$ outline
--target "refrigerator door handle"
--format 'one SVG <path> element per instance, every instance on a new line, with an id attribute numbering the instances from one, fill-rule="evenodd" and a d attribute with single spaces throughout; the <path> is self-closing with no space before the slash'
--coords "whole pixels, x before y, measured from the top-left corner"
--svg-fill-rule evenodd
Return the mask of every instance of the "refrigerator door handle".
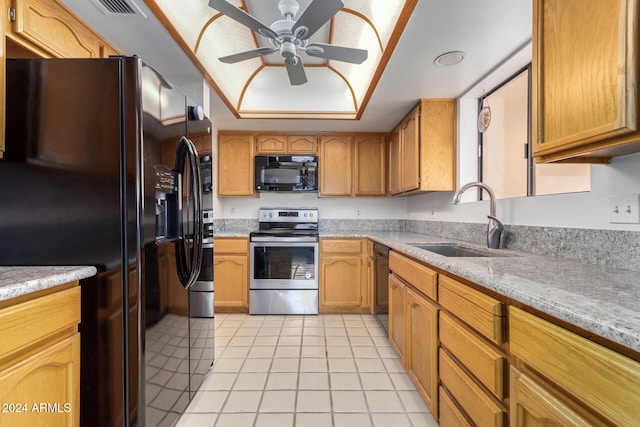
<path id="1" fill-rule="evenodd" d="M 184 211 L 180 213 L 181 222 L 179 238 L 176 242 L 176 265 L 178 277 L 186 290 L 195 283 L 200 271 L 203 248 L 203 207 L 202 194 L 201 171 L 198 154 L 194 144 L 187 138 L 183 136 L 180 140 L 176 152 L 176 169 L 179 173 L 183 182 L 185 173 L 189 174 L 186 183 L 188 188 L 182 188 L 183 192 L 193 196 L 188 201 L 186 208 L 192 216 L 185 218 Z M 182 199 L 184 193 L 179 196 Z"/>

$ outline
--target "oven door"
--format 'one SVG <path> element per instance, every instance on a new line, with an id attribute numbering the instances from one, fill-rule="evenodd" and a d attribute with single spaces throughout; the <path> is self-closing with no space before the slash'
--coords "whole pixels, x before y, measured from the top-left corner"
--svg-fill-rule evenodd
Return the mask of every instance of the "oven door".
<path id="1" fill-rule="evenodd" d="M 268 241 L 252 241 L 250 245 L 250 289 L 313 289 L 318 290 L 318 241 L 308 242 L 299 242 L 300 238 L 273 238 Z"/>

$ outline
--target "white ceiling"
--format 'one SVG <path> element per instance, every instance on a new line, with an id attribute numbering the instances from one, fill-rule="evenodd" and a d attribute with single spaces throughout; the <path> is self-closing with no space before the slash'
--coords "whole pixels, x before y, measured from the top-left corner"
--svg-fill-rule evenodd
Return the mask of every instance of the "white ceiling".
<path id="1" fill-rule="evenodd" d="M 419 0 L 417 5 L 365 111 L 360 120 L 291 120 L 236 119 L 212 90 L 210 117 L 217 129 L 251 130 L 370 131 L 390 131 L 420 98 L 458 98 L 531 39 L 532 13 L 531 0 Z M 105 15 L 91 0 L 60 0 L 125 54 L 137 54 L 163 74 L 180 85 L 199 85 L 203 77 L 170 35 L 148 9 L 142 0 L 132 0 L 146 16 L 124 18 Z M 447 51 L 465 51 L 465 60 L 456 66 L 446 68 L 433 65 L 434 58 Z"/>

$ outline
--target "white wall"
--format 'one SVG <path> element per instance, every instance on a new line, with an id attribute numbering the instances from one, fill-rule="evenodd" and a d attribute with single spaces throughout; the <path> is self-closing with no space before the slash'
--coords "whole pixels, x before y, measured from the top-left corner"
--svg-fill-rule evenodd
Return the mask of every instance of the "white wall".
<path id="1" fill-rule="evenodd" d="M 591 165 L 591 192 L 508 199 L 497 201 L 497 217 L 506 224 L 582 228 L 640 231 L 640 224 L 610 224 L 608 217 L 610 197 L 622 194 L 640 194 L 640 153 L 614 158 L 609 165 Z M 452 192 L 433 193 L 407 198 L 407 220 L 427 220 L 473 222 L 480 223 L 485 222 L 489 210 L 488 201 L 465 203 L 455 206 L 450 203 Z"/>
<path id="2" fill-rule="evenodd" d="M 318 197 L 316 193 L 311 194 L 291 193 L 261 193 L 259 197 L 251 198 L 219 198 L 222 208 L 222 217 L 226 219 L 257 219 L 259 207 L 318 207 L 320 219 L 405 219 L 407 207 L 405 198 L 344 198 L 332 197 L 326 198 Z M 360 216 L 355 212 L 360 209 Z"/>

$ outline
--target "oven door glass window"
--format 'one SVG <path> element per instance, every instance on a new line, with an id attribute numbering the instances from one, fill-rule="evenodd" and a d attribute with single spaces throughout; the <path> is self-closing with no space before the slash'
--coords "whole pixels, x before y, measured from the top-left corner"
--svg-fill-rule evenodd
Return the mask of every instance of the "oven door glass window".
<path id="1" fill-rule="evenodd" d="M 277 288 L 300 288 L 317 287 L 317 244 L 287 244 L 283 245 L 271 244 L 264 245 L 254 245 L 252 249 L 252 284 L 263 289 L 273 286 Z"/>

